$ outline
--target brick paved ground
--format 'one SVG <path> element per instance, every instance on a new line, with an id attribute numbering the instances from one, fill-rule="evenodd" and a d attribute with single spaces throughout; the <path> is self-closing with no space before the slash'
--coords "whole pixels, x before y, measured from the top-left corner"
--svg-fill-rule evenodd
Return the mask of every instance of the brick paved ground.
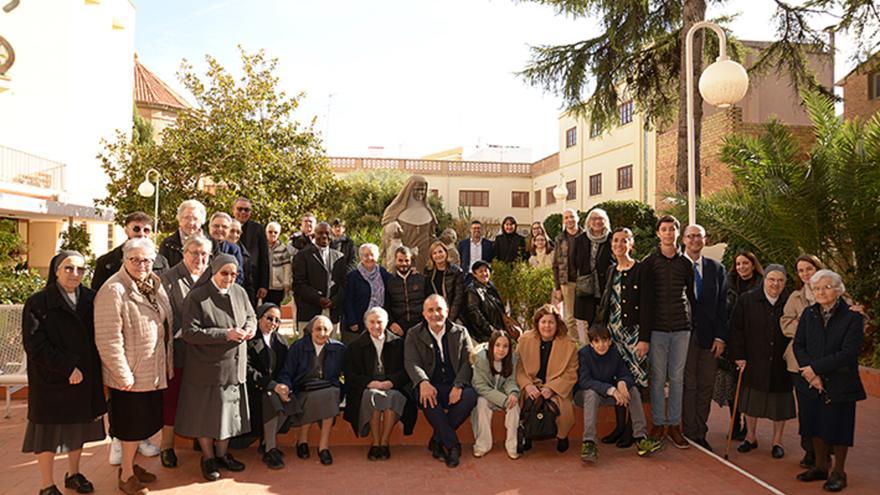
<path id="1" fill-rule="evenodd" d="M 253 450 L 235 452 L 237 457 L 249 465 L 246 471 L 214 483 L 204 482 L 199 474 L 197 453 L 188 448 L 189 443 L 180 438 L 177 450 L 182 466 L 172 470 L 163 469 L 157 458 L 138 461 L 160 476 L 151 491 L 158 494 L 284 494 L 289 493 L 332 494 L 391 493 L 398 495 L 414 493 L 521 494 L 552 493 L 564 494 L 601 493 L 674 494 L 758 494 L 771 492 L 713 457 L 693 448 L 682 452 L 669 446 L 649 459 L 638 458 L 633 451 L 600 446 L 600 463 L 596 466 L 583 466 L 577 455 L 579 427 L 572 432 L 572 448 L 564 455 L 556 454 L 553 442 L 536 443 L 535 449 L 519 460 L 509 461 L 498 442 L 493 451 L 482 459 L 473 459 L 467 446 L 460 469 L 449 469 L 431 458 L 424 446 L 428 431 L 427 426 L 421 419 L 414 436 L 405 438 L 396 433 L 396 441 L 406 445 L 393 447 L 391 461 L 371 462 L 365 459 L 366 448 L 354 439 L 348 423 L 338 423 L 333 435 L 335 464 L 329 467 L 321 466 L 314 455 L 307 461 L 296 459 L 291 446 L 293 435 L 284 436 L 283 446 L 288 464 L 283 471 L 268 471 Z M 746 455 L 732 452 L 730 460 L 784 493 L 822 493 L 820 484 L 805 485 L 794 480 L 800 455 L 794 421 L 786 431 L 785 442 L 788 454 L 783 460 L 773 460 L 769 453 L 769 425 L 759 425 L 759 449 Z M 0 453 L 0 494 L 34 494 L 38 492 L 39 476 L 34 456 L 19 453 L 24 428 L 26 408 L 23 401 L 16 401 L 11 419 L 0 419 L 0 441 L 5 447 Z M 873 398 L 860 403 L 856 448 L 849 457 L 850 494 L 876 493 L 880 482 L 880 472 L 875 467 L 880 453 L 880 399 Z M 96 485 L 96 493 L 116 493 L 116 470 L 106 463 L 108 446 L 105 442 L 87 446 L 83 457 L 82 470 Z M 726 427 L 725 411 L 714 409 L 709 440 L 719 454 L 723 452 L 723 431 Z M 56 462 L 56 475 L 60 486 L 67 461 L 62 459 Z M 600 432 L 611 427 L 606 414 Z M 463 428 L 466 441 L 470 442 L 469 428 Z"/>

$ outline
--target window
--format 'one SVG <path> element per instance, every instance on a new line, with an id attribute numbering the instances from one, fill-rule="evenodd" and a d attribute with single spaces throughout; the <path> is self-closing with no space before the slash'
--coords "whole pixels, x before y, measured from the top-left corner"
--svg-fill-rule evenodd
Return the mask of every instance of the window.
<path id="1" fill-rule="evenodd" d="M 546 205 L 551 205 L 556 203 L 556 200 L 553 194 L 553 189 L 554 191 L 555 186 L 548 186 L 545 191 L 546 191 Z"/>
<path id="2" fill-rule="evenodd" d="M 515 208 L 529 208 L 529 192 L 512 191 L 511 202 L 511 206 Z"/>
<path id="3" fill-rule="evenodd" d="M 459 192 L 459 206 L 482 207 L 489 207 L 489 191 L 461 190 Z"/>
<path id="4" fill-rule="evenodd" d="M 633 100 L 628 100 L 630 101 L 625 102 L 619 106 L 620 119 L 619 120 L 621 126 L 632 122 L 633 118 Z"/>
<path id="5" fill-rule="evenodd" d="M 880 98 L 880 72 L 874 72 L 869 74 L 867 79 L 868 83 L 868 99 L 875 99 Z"/>
<path id="6" fill-rule="evenodd" d="M 617 189 L 622 190 L 629 189 L 633 187 L 633 168 L 632 164 L 627 166 L 617 168 Z"/>
<path id="7" fill-rule="evenodd" d="M 570 128 L 566 131 L 566 148 L 574 147 L 577 143 L 577 136 L 576 132 L 577 130 L 577 126 Z"/>
<path id="8" fill-rule="evenodd" d="M 598 137 L 601 133 L 602 129 L 598 122 L 593 122 L 591 123 L 590 132 L 590 139 Z"/>
<path id="9" fill-rule="evenodd" d="M 567 194 L 566 201 L 569 201 L 577 199 L 577 191 L 576 180 L 566 182 L 566 186 Z"/>
<path id="10" fill-rule="evenodd" d="M 589 177 L 590 184 L 589 189 L 590 187 L 590 195 L 593 196 L 598 195 L 602 193 L 602 178 L 601 174 L 596 174 Z"/>
<path id="11" fill-rule="evenodd" d="M 114 247 L 114 223 L 113 225 L 112 223 L 107 225 L 107 249 L 111 251 Z"/>
<path id="12" fill-rule="evenodd" d="M 534 191 L 534 199 L 535 207 L 539 207 L 541 206 L 542 192 L 541 190 L 538 190 Z"/>

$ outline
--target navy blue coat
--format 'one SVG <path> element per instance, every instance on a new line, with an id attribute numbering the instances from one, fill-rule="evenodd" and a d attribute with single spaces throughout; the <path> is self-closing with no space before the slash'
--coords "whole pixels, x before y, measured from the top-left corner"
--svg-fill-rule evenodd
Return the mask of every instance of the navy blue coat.
<path id="1" fill-rule="evenodd" d="M 704 349 L 711 349 L 714 339 L 719 339 L 728 342 L 727 313 L 727 279 L 724 266 L 717 261 L 702 256 L 702 285 L 700 294 L 692 306 L 692 315 L 693 329 L 696 333 L 697 341 L 700 347 Z"/>
<path id="2" fill-rule="evenodd" d="M 354 269 L 346 275 L 345 292 L 345 297 L 343 303 L 343 308 L 344 312 L 343 316 L 344 330 L 348 330 L 351 325 L 358 325 L 358 331 L 361 332 L 365 331 L 365 326 L 363 320 L 363 316 L 368 309 L 369 304 L 372 292 L 370 285 L 363 277 L 358 269 Z M 390 275 L 381 265 L 379 268 L 383 284 L 386 283 Z"/>
<path id="3" fill-rule="evenodd" d="M 612 344 L 606 353 L 600 356 L 590 344 L 581 348 L 578 352 L 578 361 L 579 359 L 577 390 L 593 390 L 603 397 L 608 397 L 607 390 L 617 386 L 618 382 L 624 381 L 628 389 L 635 386 L 635 380 L 630 370 L 614 346 Z"/>
<path id="4" fill-rule="evenodd" d="M 467 238 L 459 242 L 458 248 L 461 260 L 461 266 L 463 271 L 468 275 L 471 271 L 471 265 L 473 261 L 470 258 L 470 249 L 471 239 Z M 481 240 L 482 253 L 483 255 L 482 259 L 491 263 L 494 258 L 493 249 L 493 242 L 485 238 Z"/>
<path id="5" fill-rule="evenodd" d="M 865 399 L 866 395 L 859 374 L 858 358 L 864 338 L 864 330 L 863 317 L 849 309 L 848 304 L 840 298 L 828 323 L 824 324 L 821 314 L 821 307 L 818 303 L 804 310 L 798 324 L 793 345 L 793 351 L 800 367 L 812 366 L 814 372 L 822 378 L 827 397 L 833 402 L 851 402 Z M 799 389 L 815 395 L 817 390 L 808 388 L 804 378 L 797 378 Z"/>
<path id="6" fill-rule="evenodd" d="M 289 347 L 284 364 L 276 382 L 286 384 L 294 395 L 302 385 L 304 379 L 311 368 L 316 356 L 315 348 L 309 335 L 305 335 Z M 340 342 L 332 339 L 325 344 L 324 350 L 324 378 L 330 382 L 336 387 L 342 388 L 342 384 L 340 379 L 344 369 L 344 361 L 346 346 Z"/>

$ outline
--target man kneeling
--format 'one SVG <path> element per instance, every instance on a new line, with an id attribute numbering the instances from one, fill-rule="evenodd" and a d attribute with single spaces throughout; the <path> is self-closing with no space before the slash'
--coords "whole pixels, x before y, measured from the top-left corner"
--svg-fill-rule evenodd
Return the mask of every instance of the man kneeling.
<path id="1" fill-rule="evenodd" d="M 599 405 L 614 405 L 627 407 L 632 419 L 633 433 L 640 456 L 648 455 L 660 449 L 662 444 L 657 440 L 646 437 L 646 422 L 639 392 L 635 384 L 634 378 L 617 350 L 613 348 L 610 332 L 606 326 L 595 324 L 589 330 L 590 345 L 584 347 L 579 351 L 578 390 L 576 394 L 576 402 L 582 405 L 584 422 L 581 461 L 595 463 L 598 459 L 596 422 Z"/>
<path id="2" fill-rule="evenodd" d="M 426 418 L 433 428 L 433 434 L 428 446 L 435 458 L 444 460 L 448 467 L 457 467 L 460 461 L 461 445 L 455 431 L 471 414 L 477 400 L 477 394 L 471 386 L 472 369 L 469 357 L 471 353 L 471 344 L 466 328 L 447 320 L 448 306 L 443 297 L 435 294 L 426 299 L 423 306 L 423 314 L 425 321 L 410 329 L 406 334 L 404 358 L 406 370 L 413 384 L 415 396 Z"/>

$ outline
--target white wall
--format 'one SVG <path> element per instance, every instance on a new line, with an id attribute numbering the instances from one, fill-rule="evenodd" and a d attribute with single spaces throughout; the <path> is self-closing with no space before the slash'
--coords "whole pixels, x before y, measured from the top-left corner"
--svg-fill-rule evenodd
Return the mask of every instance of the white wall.
<path id="1" fill-rule="evenodd" d="M 0 94 L 0 144 L 45 158 L 65 163 L 65 194 L 59 200 L 80 205 L 91 205 L 94 198 L 105 196 L 106 179 L 95 157 L 101 149 L 101 138 L 112 139 L 117 128 L 130 133 L 133 107 L 133 68 L 135 8 L 128 0 L 105 0 L 97 4 L 87 4 L 82 0 L 38 0 L 24 1 L 10 13 L 0 12 L 0 33 L 12 44 L 16 54 L 16 62 L 8 73 L 10 89 Z M 113 29 L 114 20 L 121 24 L 124 29 Z"/>

